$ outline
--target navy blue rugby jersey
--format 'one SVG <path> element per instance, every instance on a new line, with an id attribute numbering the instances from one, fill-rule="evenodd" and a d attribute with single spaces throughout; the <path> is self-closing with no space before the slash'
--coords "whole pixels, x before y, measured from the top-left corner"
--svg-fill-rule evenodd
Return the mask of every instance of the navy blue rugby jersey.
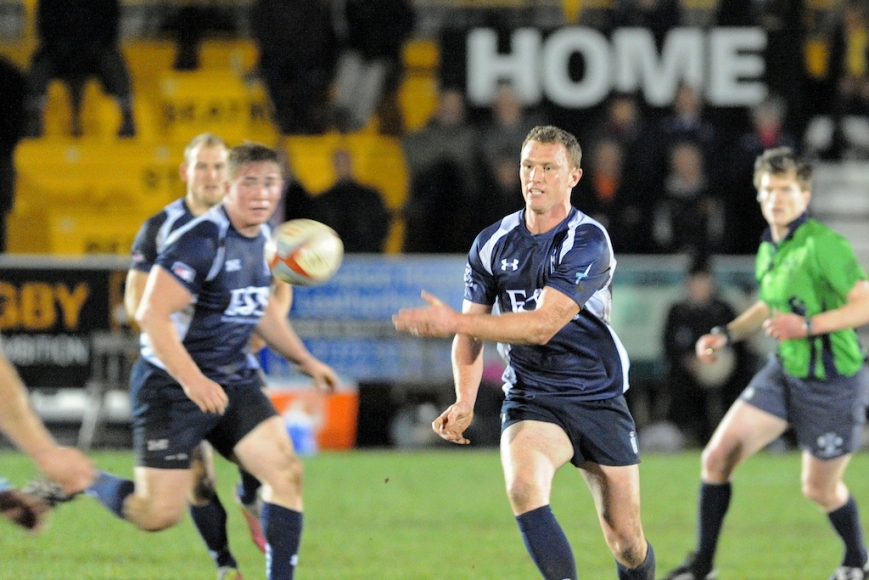
<path id="1" fill-rule="evenodd" d="M 189 307 L 176 315 L 174 321 L 184 346 L 204 374 L 219 384 L 250 380 L 252 369 L 248 361 L 247 350 L 254 327 L 259 321 L 269 300 L 272 276 L 264 257 L 264 244 L 271 232 L 267 224 L 261 226 L 259 235 L 251 238 L 238 234 L 221 204 L 169 234 L 154 264 L 163 268 L 192 293 L 193 301 Z M 164 368 L 147 343 L 141 355 L 154 365 Z"/>
<path id="2" fill-rule="evenodd" d="M 149 272 L 155 261 L 169 234 L 176 229 L 192 220 L 194 217 L 185 203 L 184 198 L 180 198 L 167 205 L 163 210 L 147 219 L 138 232 L 134 240 L 131 250 L 131 262 L 130 269 L 145 272 Z"/>
<path id="3" fill-rule="evenodd" d="M 600 400 L 617 396 L 628 389 L 629 361 L 626 350 L 609 324 L 611 307 L 611 284 L 616 263 L 608 233 L 601 224 L 574 208 L 563 222 L 551 231 L 537 235 L 530 233 L 524 225 L 524 210 L 510 215 L 482 231 L 474 241 L 466 265 L 464 298 L 470 302 L 492 306 L 494 311 L 513 312 L 534 310 L 540 293 L 548 286 L 571 297 L 580 307 L 579 314 L 544 345 L 498 344 L 499 351 L 508 363 L 503 376 L 505 394 L 511 399 L 543 395 L 567 396 L 583 400 Z"/>

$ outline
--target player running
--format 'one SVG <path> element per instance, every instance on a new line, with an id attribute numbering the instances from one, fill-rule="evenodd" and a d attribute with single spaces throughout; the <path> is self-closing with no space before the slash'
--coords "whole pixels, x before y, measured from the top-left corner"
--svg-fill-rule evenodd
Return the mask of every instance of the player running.
<path id="1" fill-rule="evenodd" d="M 194 481 L 189 462 L 194 448 L 204 439 L 224 456 L 237 462 L 263 483 L 261 521 L 267 544 L 266 572 L 268 580 L 287 580 L 294 577 L 302 531 L 302 466 L 280 416 L 262 391 L 259 373 L 248 363 L 247 348 L 255 331 L 278 353 L 299 366 L 322 389 L 333 389 L 338 382 L 334 371 L 312 356 L 290 326 L 271 290 L 272 277 L 264 258 L 264 245 L 270 232 L 266 223 L 277 206 L 283 183 L 280 164 L 273 149 L 250 143 L 232 149 L 228 159 L 228 179 L 223 202 L 169 235 L 150 273 L 136 317 L 147 339 L 132 374 L 134 444 L 136 455 L 136 483 L 103 472 L 87 492 L 114 513 L 144 530 L 159 531 L 178 523 L 184 512 L 187 491 Z"/>
<path id="2" fill-rule="evenodd" d="M 133 319 L 141 301 L 149 273 L 169 234 L 219 203 L 223 199 L 226 176 L 228 149 L 223 139 L 210 133 L 203 133 L 193 138 L 185 148 L 183 161 L 179 169 L 180 177 L 186 185 L 186 196 L 173 202 L 145 222 L 135 238 L 131 252 L 131 265 L 126 278 L 124 301 L 128 316 Z M 189 509 L 192 519 L 218 569 L 218 580 L 236 580 L 241 578 L 237 562 L 230 550 L 226 526 L 227 514 L 217 494 L 212 450 L 208 442 L 202 442 L 194 451 L 191 466 L 196 481 L 190 492 Z M 235 496 L 256 545 L 264 552 L 265 542 L 259 520 L 258 479 L 240 468 L 240 481 L 236 489 Z M 275 296 L 280 302 L 284 314 L 288 313 L 291 298 L 289 285 L 277 282 Z M 249 358 L 252 368 L 258 368 L 256 357 L 251 354 Z"/>
<path id="3" fill-rule="evenodd" d="M 430 306 L 400 311 L 393 319 L 396 329 L 420 336 L 455 336 L 452 356 L 457 400 L 433 422 L 433 429 L 443 439 L 461 444 L 469 443 L 463 434 L 470 424 L 483 370 L 483 341 L 496 341 L 509 364 L 504 374 L 506 399 L 502 407 L 501 459 L 509 500 L 528 552 L 545 580 L 576 580 L 577 574 L 573 551 L 550 507 L 551 486 L 556 472 L 569 462 L 579 469 L 594 499 L 604 538 L 615 559 L 619 580 L 653 580 L 655 571 L 655 555 L 644 535 L 640 515 L 639 457 L 635 426 L 623 395 L 628 388 L 628 356 L 609 324 L 612 276 L 616 265 L 608 233 L 599 223 L 571 207 L 571 192 L 582 176 L 580 145 L 572 134 L 550 125 L 533 128 L 522 146 L 519 171 L 526 207 L 483 230 L 472 245 L 465 272 L 464 312 L 457 313 L 435 297 L 423 293 Z M 491 314 L 496 304 L 500 314 Z"/>

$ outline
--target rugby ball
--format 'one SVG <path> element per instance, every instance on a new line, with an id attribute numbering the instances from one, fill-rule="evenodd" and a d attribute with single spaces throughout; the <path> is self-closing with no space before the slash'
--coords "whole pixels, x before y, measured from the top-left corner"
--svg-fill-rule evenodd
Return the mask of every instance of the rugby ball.
<path id="1" fill-rule="evenodd" d="M 336 273 L 342 262 L 344 250 L 343 243 L 335 231 L 327 225 L 311 219 L 295 219 L 282 224 L 273 230 L 271 238 L 265 245 L 265 259 L 274 276 L 283 281 L 296 286 L 313 286 L 328 281 Z"/>

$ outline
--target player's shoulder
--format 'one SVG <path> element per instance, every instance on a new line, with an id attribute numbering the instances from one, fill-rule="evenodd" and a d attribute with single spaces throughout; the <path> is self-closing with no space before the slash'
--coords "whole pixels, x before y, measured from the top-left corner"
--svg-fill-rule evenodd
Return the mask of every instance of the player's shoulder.
<path id="1" fill-rule="evenodd" d="M 191 217 L 191 219 L 173 231 L 167 238 L 166 243 L 170 244 L 182 238 L 220 238 L 225 236 L 230 224 L 229 220 L 225 213 L 220 205 L 218 205 L 201 215 L 196 217 Z"/>
<path id="2" fill-rule="evenodd" d="M 835 251 L 843 246 L 851 247 L 850 241 L 845 236 L 826 224 L 814 218 L 810 218 L 804 223 L 800 229 L 805 231 L 804 237 L 812 242 L 815 247 L 820 250 L 830 248 Z"/>

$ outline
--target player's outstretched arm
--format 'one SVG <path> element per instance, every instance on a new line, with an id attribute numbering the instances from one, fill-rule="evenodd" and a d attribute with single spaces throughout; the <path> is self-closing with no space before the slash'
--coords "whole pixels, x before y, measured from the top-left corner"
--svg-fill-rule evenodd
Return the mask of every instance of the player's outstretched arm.
<path id="1" fill-rule="evenodd" d="M 94 469 L 89 459 L 80 451 L 76 449 L 58 446 L 53 438 L 30 404 L 26 388 L 16 371 L 4 356 L 0 353 L 0 428 L 21 451 L 30 456 L 45 475 L 61 485 L 67 493 L 74 494 L 80 492 L 90 484 L 94 476 Z"/>
<path id="2" fill-rule="evenodd" d="M 297 365 L 301 371 L 313 379 L 317 388 L 330 392 L 334 391 L 340 383 L 337 374 L 333 369 L 313 356 L 293 329 L 280 302 L 273 297 L 270 301 L 256 328 L 256 332 L 265 340 L 267 344 L 287 360 Z"/>

